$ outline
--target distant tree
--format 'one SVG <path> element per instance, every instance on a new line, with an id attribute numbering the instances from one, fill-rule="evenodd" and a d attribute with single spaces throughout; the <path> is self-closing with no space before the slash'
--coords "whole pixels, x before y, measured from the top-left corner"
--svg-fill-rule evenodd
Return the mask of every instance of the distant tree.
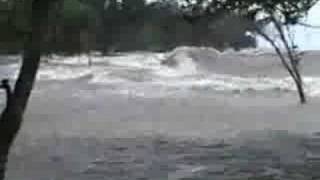
<path id="1" fill-rule="evenodd" d="M 210 15 L 223 10 L 236 15 L 245 21 L 245 23 L 249 30 L 261 36 L 274 48 L 280 59 L 283 65 L 293 79 L 297 89 L 301 104 L 307 103 L 306 97 L 303 86 L 303 80 L 299 68 L 299 63 L 301 59 L 301 54 L 298 50 L 298 48 L 290 31 L 290 27 L 299 23 L 300 20 L 307 15 L 308 11 L 319 1 L 317 0 L 245 0 L 218 0 L 214 1 L 204 0 L 185 0 L 186 7 L 191 17 L 198 17 L 201 15 Z M 270 24 L 277 32 L 279 36 L 279 39 L 272 39 L 271 35 L 265 31 Z"/>
<path id="2" fill-rule="evenodd" d="M 221 8 L 220 1 L 196 0 L 183 0 L 179 2 L 183 5 L 181 5 L 181 12 L 183 19 L 191 25 L 192 33 L 192 43 L 195 45 L 203 44 L 209 46 L 213 46 L 219 49 L 223 49 L 231 47 L 238 49 L 246 47 L 255 47 L 255 40 L 251 37 L 247 36 L 246 32 L 250 29 L 247 18 L 245 19 L 240 15 L 234 11 L 227 8 Z"/>
<path id="3" fill-rule="evenodd" d="M 290 25 L 292 24 L 287 24 L 282 22 L 274 16 L 270 16 L 270 22 L 279 35 L 279 39 L 272 39 L 272 36 L 265 32 L 265 28 L 260 28 L 258 25 L 255 30 L 256 33 L 261 36 L 273 47 L 285 68 L 289 73 L 293 80 L 296 86 L 300 101 L 301 104 L 305 104 L 307 101 L 306 96 L 304 90 L 304 84 L 301 73 L 299 69 L 300 62 L 302 58 L 303 53 L 299 51 L 298 47 L 294 41 L 294 37 L 292 35 L 290 31 Z"/>
<path id="4" fill-rule="evenodd" d="M 296 86 L 301 104 L 305 104 L 307 101 L 306 96 L 304 90 L 304 85 L 302 77 L 299 69 L 299 65 L 302 58 L 302 53 L 299 52 L 297 44 L 294 42 L 294 38 L 290 30 L 291 26 L 298 24 L 302 18 L 306 16 L 311 7 L 313 7 L 319 0 L 284 0 L 262 1 L 258 0 L 244 1 L 233 1 L 229 0 L 228 2 L 221 3 L 224 8 L 230 7 L 230 9 L 234 10 L 243 15 L 249 19 L 253 19 L 256 21 L 252 26 L 254 32 L 261 36 L 274 48 L 286 70 L 288 71 L 294 82 Z M 266 33 L 266 25 L 271 25 L 276 31 L 279 37 L 278 39 L 272 39 L 270 34 Z"/>
<path id="5" fill-rule="evenodd" d="M 6 105 L 0 117 L 0 180 L 5 178 L 6 165 L 8 160 L 8 155 L 11 147 L 20 129 L 23 120 L 23 116 L 27 106 L 29 99 L 36 77 L 40 62 L 40 58 L 42 49 L 42 45 L 47 19 L 50 4 L 56 0 L 28 0 L 24 1 L 13 1 L 20 3 L 12 5 L 16 8 L 23 8 L 28 14 L 14 12 L 14 16 L 12 16 L 15 25 L 12 30 L 17 31 L 24 34 L 24 50 L 21 68 L 14 88 L 10 87 L 8 80 L 2 80 L 0 87 L 6 91 L 7 100 Z M 27 3 L 25 5 L 21 2 Z"/>

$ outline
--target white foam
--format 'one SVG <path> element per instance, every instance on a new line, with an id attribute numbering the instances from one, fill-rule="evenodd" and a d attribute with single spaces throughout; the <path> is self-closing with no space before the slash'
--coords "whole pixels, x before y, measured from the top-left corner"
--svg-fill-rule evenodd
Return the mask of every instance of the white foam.
<path id="1" fill-rule="evenodd" d="M 15 64 L 11 64 L 2 66 L 0 66 L 0 70 L 1 78 L 8 78 L 15 79 L 17 78 L 20 67 L 20 64 L 16 63 Z"/>
<path id="2" fill-rule="evenodd" d="M 89 82 L 89 83 L 98 84 L 104 84 L 104 85 L 108 84 L 112 84 L 127 83 L 130 81 L 125 79 L 124 78 L 112 76 L 110 71 L 106 71 L 100 70 L 101 71 L 96 71 L 94 72 L 94 76 Z"/>
<path id="3" fill-rule="evenodd" d="M 97 60 L 97 57 L 94 57 L 94 58 L 89 55 L 81 54 L 82 55 L 74 56 L 64 56 L 52 55 L 52 57 L 48 58 L 47 56 L 47 60 L 52 64 L 69 65 L 88 65 L 91 60 L 93 59 Z"/>
<path id="4" fill-rule="evenodd" d="M 121 64 L 125 66 L 125 64 L 121 63 L 121 60 L 127 59 L 134 59 L 135 56 L 130 54 L 118 54 L 115 56 L 102 56 L 101 53 L 95 52 L 93 52 L 89 54 L 83 54 L 71 56 L 69 56 L 53 55 L 44 59 L 47 61 L 47 64 L 54 65 L 70 65 L 83 66 L 87 66 L 87 68 L 90 62 L 93 66 L 97 63 L 104 63 L 106 64 L 111 62 L 113 66 L 114 65 L 118 64 L 117 63 Z M 130 66 L 130 64 L 127 65 Z"/>
<path id="5" fill-rule="evenodd" d="M 238 56 L 256 56 L 271 55 L 275 55 L 275 51 L 273 49 L 269 48 L 250 48 L 242 49 L 238 51 L 233 50 L 235 49 L 229 48 L 222 52 L 221 55 L 233 56 L 237 57 Z"/>
<path id="6" fill-rule="evenodd" d="M 309 96 L 320 97 L 320 77 L 304 77 L 305 88 L 307 92 L 307 93 Z"/>
<path id="7" fill-rule="evenodd" d="M 179 46 L 181 47 L 177 47 L 170 52 L 168 53 L 175 54 L 181 52 L 197 52 L 202 51 L 200 52 L 206 51 L 207 55 L 208 54 L 218 55 L 222 53 L 218 50 L 214 48 L 210 47 L 202 47 L 186 46 Z"/>
<path id="8" fill-rule="evenodd" d="M 42 64 L 38 74 L 38 80 L 64 80 L 75 79 L 85 77 L 89 84 L 93 84 L 106 85 L 106 91 L 125 95 L 149 97 L 183 94 L 187 94 L 191 92 L 202 93 L 198 90 L 205 90 L 213 93 L 216 91 L 226 92 L 235 91 L 240 93 L 249 90 L 257 92 L 272 91 L 279 91 L 285 93 L 289 91 L 292 92 L 296 91 L 295 85 L 290 77 L 277 78 L 263 77 L 246 77 L 224 74 L 217 74 L 213 72 L 205 72 L 198 68 L 198 61 L 193 58 L 201 58 L 203 53 L 207 52 L 208 49 L 203 48 L 197 48 L 205 51 L 199 51 L 193 47 L 181 47 L 167 53 L 153 53 L 139 52 L 122 54 L 112 57 L 92 57 L 93 61 L 108 62 L 103 64 L 93 66 L 89 68 L 86 61 L 86 57 L 80 57 L 80 61 L 75 57 L 68 57 L 61 59 L 56 55 L 51 62 Z M 310 96 L 315 96 L 320 97 L 320 77 L 304 77 L 305 87 L 306 93 Z M 19 64 L 13 64 L 0 66 L 0 71 L 2 76 L 16 77 L 19 68 Z M 169 66 L 161 65 L 161 61 L 169 58 L 173 58 L 178 62 L 177 66 Z M 213 49 L 209 49 L 212 53 L 209 57 L 207 53 L 203 58 L 214 57 L 214 54 L 219 54 Z"/>
<path id="9" fill-rule="evenodd" d="M 200 61 L 213 61 L 219 58 L 220 52 L 217 50 L 213 48 L 198 47 L 194 47 L 182 46 L 183 47 L 178 47 L 173 50 L 174 51 L 169 52 L 164 55 L 162 60 L 166 66 L 162 66 L 155 74 L 162 76 L 166 76 L 168 77 L 172 76 L 174 77 L 178 76 L 195 75 L 200 73 L 198 72 L 202 69 L 198 66 Z"/>
<path id="10" fill-rule="evenodd" d="M 198 74 L 198 69 L 196 64 L 190 59 L 186 58 L 185 60 L 176 67 L 159 66 L 159 68 L 155 69 L 154 68 L 153 74 L 157 76 L 166 77 L 181 77 L 190 75 L 194 75 Z"/>
<path id="11" fill-rule="evenodd" d="M 160 59 L 164 55 L 160 54 L 145 53 L 139 54 L 135 53 L 133 54 L 127 54 L 120 56 L 110 57 L 106 60 L 108 61 L 110 65 L 116 66 L 125 67 L 129 69 L 151 69 L 158 68 L 160 65 Z"/>
<path id="12" fill-rule="evenodd" d="M 62 66 L 50 66 L 48 67 L 41 67 L 37 75 L 37 79 L 40 80 L 64 80 L 75 79 L 86 76 L 92 74 L 92 70 L 88 68 L 70 68 Z"/>

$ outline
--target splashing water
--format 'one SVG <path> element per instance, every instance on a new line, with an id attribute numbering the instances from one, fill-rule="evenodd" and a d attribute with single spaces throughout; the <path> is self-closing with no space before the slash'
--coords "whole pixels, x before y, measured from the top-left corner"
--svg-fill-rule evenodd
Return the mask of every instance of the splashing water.
<path id="1" fill-rule="evenodd" d="M 241 93 L 249 90 L 255 92 L 276 91 L 285 93 L 296 91 L 295 85 L 290 77 L 281 77 L 277 78 L 267 77 L 257 77 L 253 76 L 247 77 L 205 71 L 205 66 L 210 65 L 215 61 L 219 61 L 221 55 L 227 55 L 236 58 L 241 54 L 248 56 L 263 56 L 264 52 L 250 50 L 239 52 L 225 52 L 221 53 L 213 49 L 207 48 L 194 48 L 182 47 L 167 53 L 136 52 L 119 54 L 116 56 L 95 56 L 91 57 L 94 66 L 89 67 L 87 66 L 88 57 L 83 55 L 79 57 L 63 57 L 55 56 L 47 62 L 42 64 L 37 78 L 41 81 L 54 80 L 61 81 L 86 77 L 87 84 L 106 86 L 106 91 L 119 94 L 147 97 L 153 97 L 194 93 L 202 93 L 204 89 L 207 92 L 234 92 Z M 320 77 L 308 76 L 304 78 L 306 93 L 310 96 L 320 97 Z M 8 77 L 15 79 L 19 68 L 19 64 L 11 64 L 7 65 L 0 65 L 0 73 L 2 77 Z M 168 60 L 175 61 L 173 66 L 164 64 L 164 62 Z"/>

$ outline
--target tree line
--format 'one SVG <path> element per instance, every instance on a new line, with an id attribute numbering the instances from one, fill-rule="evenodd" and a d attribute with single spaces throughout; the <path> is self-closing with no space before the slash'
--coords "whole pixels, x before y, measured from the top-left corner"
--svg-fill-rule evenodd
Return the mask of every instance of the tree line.
<path id="1" fill-rule="evenodd" d="M 186 8 L 176 1 L 164 0 L 147 3 L 145 0 L 111 0 L 107 1 L 103 0 L 63 0 L 56 4 L 50 10 L 48 20 L 48 29 L 45 36 L 45 46 L 44 51 L 47 53 L 66 53 L 71 54 L 92 51 L 98 51 L 106 53 L 114 51 L 133 51 L 137 50 L 160 51 L 166 51 L 178 46 L 186 45 L 189 46 L 210 46 L 219 49 L 223 49 L 229 47 L 233 47 L 237 49 L 256 46 L 256 42 L 254 37 L 247 34 L 247 27 L 239 22 L 236 16 L 226 11 L 220 11 L 208 16 L 203 16 L 194 21 L 186 15 Z M 22 48 L 22 44 L 18 42 L 11 42 L 6 42 L 0 43 L 0 53 L 13 53 L 20 52 Z M 0 32 L 0 36 L 6 36 L 6 34 Z M 22 14 L 24 13 L 23 8 L 19 8 Z"/>

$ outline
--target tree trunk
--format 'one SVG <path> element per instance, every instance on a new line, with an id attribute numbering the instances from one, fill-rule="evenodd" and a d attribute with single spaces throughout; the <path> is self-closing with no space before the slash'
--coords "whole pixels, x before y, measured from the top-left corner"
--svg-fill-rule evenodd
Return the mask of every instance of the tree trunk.
<path id="1" fill-rule="evenodd" d="M 5 150 L 1 148 L 0 153 L 0 179 L 3 180 L 4 180 L 5 176 L 6 166 L 8 158 L 8 151 L 5 151 Z"/>
<path id="2" fill-rule="evenodd" d="M 305 94 L 303 88 L 301 84 L 298 84 L 297 87 L 300 99 L 300 103 L 302 104 L 306 104 L 307 102 Z"/>
<path id="3" fill-rule="evenodd" d="M 296 80 L 295 81 L 296 86 L 299 97 L 300 103 L 302 104 L 306 104 L 307 102 L 307 98 L 306 98 L 303 86 L 303 82 L 299 73 L 297 76 L 299 78 Z"/>
<path id="4" fill-rule="evenodd" d="M 49 6 L 49 1 L 38 0 L 34 0 L 32 4 L 32 10 L 31 23 L 32 31 L 26 34 L 25 45 L 23 57 L 22 64 L 16 84 L 13 92 L 10 91 L 10 87 L 6 87 L 7 93 L 7 104 L 0 117 L 0 180 L 4 180 L 5 176 L 6 166 L 8 159 L 8 155 L 13 142 L 20 129 L 23 119 L 23 115 L 26 109 L 27 104 L 35 81 L 40 62 L 41 48 L 41 42 L 43 38 L 43 29 L 45 26 L 47 14 Z"/>
<path id="5" fill-rule="evenodd" d="M 287 62 L 286 57 L 274 40 L 272 39 L 264 32 L 258 27 L 254 24 L 256 32 L 263 37 L 266 41 L 270 43 L 270 44 L 275 50 L 280 59 L 282 64 L 288 72 L 292 78 L 296 86 L 299 97 L 300 103 L 302 104 L 306 104 L 307 102 L 307 98 L 304 91 L 303 82 L 298 66 L 299 59 L 294 59 L 297 58 L 293 56 L 293 54 L 294 48 L 289 46 L 287 41 L 288 41 L 285 37 L 284 32 L 279 24 L 276 20 L 273 20 L 273 22 L 277 28 L 276 29 L 281 36 L 281 40 L 285 47 L 286 47 L 287 53 L 289 59 Z"/>

